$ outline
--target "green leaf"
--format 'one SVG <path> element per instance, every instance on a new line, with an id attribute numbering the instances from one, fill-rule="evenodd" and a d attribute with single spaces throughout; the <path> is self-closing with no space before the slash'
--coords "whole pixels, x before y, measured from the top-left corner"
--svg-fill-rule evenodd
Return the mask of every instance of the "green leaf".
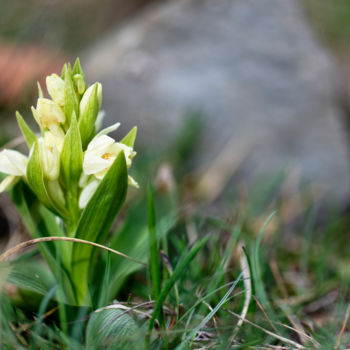
<path id="1" fill-rule="evenodd" d="M 30 128 L 21 115 L 17 110 L 16 112 L 16 116 L 19 127 L 25 139 L 29 149 L 31 149 L 34 143 L 36 142 L 37 138 L 33 131 Z"/>
<path id="2" fill-rule="evenodd" d="M 120 142 L 130 147 L 134 147 L 134 143 L 137 135 L 137 128 L 135 125 L 130 131 Z"/>
<path id="3" fill-rule="evenodd" d="M 38 142 L 35 142 L 28 162 L 27 169 L 27 178 L 29 186 L 36 195 L 41 202 L 49 208 L 52 209 L 53 207 L 50 199 L 47 193 L 43 177 L 43 173 L 40 162 L 40 157 L 39 146 Z"/>
<path id="4" fill-rule="evenodd" d="M 186 348 L 188 343 L 188 342 L 192 341 L 201 328 L 203 328 L 216 313 L 227 300 L 228 299 L 242 277 L 242 273 L 241 273 L 238 278 L 237 278 L 229 289 L 221 300 L 200 323 L 197 327 L 195 327 L 185 339 L 176 349 L 177 350 L 182 350 Z"/>
<path id="5" fill-rule="evenodd" d="M 65 75 L 64 82 L 65 80 L 64 99 L 64 110 L 66 117 L 66 123 L 69 127 L 70 125 L 73 112 L 78 116 L 79 116 L 79 105 L 78 98 L 75 91 L 74 86 L 73 80 L 72 79 L 72 75 L 70 70 L 68 70 Z"/>
<path id="6" fill-rule="evenodd" d="M 173 273 L 167 281 L 161 292 L 159 297 L 156 302 L 149 325 L 149 332 L 154 328 L 155 321 L 159 316 L 162 309 L 162 306 L 169 292 L 182 273 L 183 273 L 190 263 L 194 258 L 201 248 L 205 245 L 208 240 L 210 236 L 208 235 L 192 247 L 192 248 L 187 254 L 177 265 Z"/>
<path id="7" fill-rule="evenodd" d="M 125 199 L 128 187 L 127 176 L 127 168 L 124 153 L 120 152 L 113 164 L 106 174 L 88 203 L 83 212 L 79 221 L 75 237 L 94 242 L 104 243 L 104 240 L 109 231 L 111 226 Z M 72 278 L 76 285 L 78 292 L 78 299 L 79 303 L 86 302 L 88 272 L 89 270 L 89 262 L 93 247 L 86 245 L 74 245 L 72 255 Z"/>
<path id="8" fill-rule="evenodd" d="M 156 226 L 155 211 L 151 185 L 149 185 L 148 190 L 148 225 L 149 239 L 150 261 L 150 270 L 155 299 L 158 299 L 160 292 L 161 287 L 160 270 L 159 250 L 157 241 L 156 232 Z"/>
<path id="9" fill-rule="evenodd" d="M 262 277 L 260 255 L 259 251 L 262 237 L 267 226 L 270 222 L 276 213 L 274 210 L 270 215 L 265 221 L 262 227 L 259 232 L 254 248 L 252 256 L 252 279 L 255 289 L 256 295 L 265 310 L 267 310 L 272 313 L 273 308 L 272 308 L 271 304 L 268 299 L 265 288 L 265 284 Z"/>
<path id="10" fill-rule="evenodd" d="M 90 318 L 86 330 L 86 350 L 105 349 L 117 350 L 128 349 L 142 349 L 142 334 L 139 327 L 128 313 L 123 314 L 123 310 L 113 309 L 106 309 L 101 311 L 93 313 Z"/>
<path id="11" fill-rule="evenodd" d="M 98 85 L 95 83 L 86 107 L 81 113 L 79 120 L 79 128 L 82 141 L 83 149 L 85 149 L 90 141 L 94 135 L 95 131 L 95 122 L 98 114 L 99 108 L 99 103 L 97 95 Z"/>

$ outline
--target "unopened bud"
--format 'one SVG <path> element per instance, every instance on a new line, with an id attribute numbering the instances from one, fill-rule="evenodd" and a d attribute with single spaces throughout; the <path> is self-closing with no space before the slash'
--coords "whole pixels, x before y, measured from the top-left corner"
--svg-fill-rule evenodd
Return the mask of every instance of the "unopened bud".
<path id="1" fill-rule="evenodd" d="M 39 147 L 41 167 L 42 167 L 44 177 L 51 181 L 55 180 L 59 177 L 60 169 L 60 154 L 54 141 L 54 139 L 50 132 L 46 132 L 44 138 L 39 138 Z"/>
<path id="2" fill-rule="evenodd" d="M 53 101 L 57 103 L 58 105 L 63 106 L 65 101 L 64 96 L 65 83 L 64 82 L 57 74 L 53 74 L 51 75 L 46 77 L 46 84 L 48 92 L 50 95 Z"/>
<path id="3" fill-rule="evenodd" d="M 86 84 L 84 78 L 81 74 L 75 74 L 73 78 L 75 83 L 76 89 L 79 95 L 82 95 L 84 93 L 86 88 Z"/>
<path id="4" fill-rule="evenodd" d="M 85 92 L 81 100 L 80 105 L 80 113 L 82 116 L 85 112 L 85 110 L 88 106 L 91 98 L 94 98 L 94 96 L 92 95 L 96 84 L 97 84 L 97 92 L 98 108 L 100 108 L 102 101 L 102 86 L 100 83 L 95 83 L 95 84 L 90 86 Z"/>
<path id="5" fill-rule="evenodd" d="M 33 116 L 41 128 L 49 128 L 53 125 L 64 124 L 65 120 L 65 115 L 63 111 L 58 104 L 48 99 L 43 98 L 39 98 L 37 104 L 37 108 L 32 107 Z"/>

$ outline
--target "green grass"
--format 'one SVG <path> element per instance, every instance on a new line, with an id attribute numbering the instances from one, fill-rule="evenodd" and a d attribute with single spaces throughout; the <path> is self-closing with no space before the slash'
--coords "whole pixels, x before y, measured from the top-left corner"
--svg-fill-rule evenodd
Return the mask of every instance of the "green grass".
<path id="1" fill-rule="evenodd" d="M 225 207 L 226 215 L 210 216 L 210 207 L 217 204 L 184 200 L 189 190 L 179 186 L 177 191 L 141 190 L 129 200 L 109 244 L 130 256 L 150 262 L 149 267 L 145 268 L 101 250 L 91 289 L 94 301 L 92 307 L 74 307 L 57 301 L 55 281 L 42 261 L 37 250 L 25 253 L 10 263 L 11 270 L 4 266 L 2 277 L 12 284 L 2 281 L 3 291 L 1 296 L 0 341 L 3 349 L 24 348 L 69 349 L 181 349 L 204 348 L 227 349 L 275 349 L 277 345 L 286 348 L 315 349 L 345 349 L 350 343 L 350 336 L 347 327 L 341 330 L 348 311 L 350 271 L 347 233 L 349 225 L 348 217 L 324 201 L 313 199 L 307 186 L 293 195 L 298 197 L 297 204 L 283 194 L 283 187 L 288 179 L 277 176 L 273 191 L 265 191 L 265 199 L 254 187 L 241 199 L 238 189 L 230 191 L 221 200 L 220 207 Z M 152 176 L 158 164 L 147 163 L 139 167 L 142 174 L 146 166 Z"/>

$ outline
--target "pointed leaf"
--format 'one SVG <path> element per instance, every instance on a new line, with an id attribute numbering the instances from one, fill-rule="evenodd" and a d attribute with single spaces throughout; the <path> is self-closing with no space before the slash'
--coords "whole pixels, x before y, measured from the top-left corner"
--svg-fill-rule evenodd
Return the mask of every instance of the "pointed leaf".
<path id="1" fill-rule="evenodd" d="M 30 128 L 21 115 L 17 110 L 16 112 L 16 116 L 19 127 L 25 139 L 29 149 L 31 149 L 34 143 L 36 142 L 37 138 L 33 131 Z"/>
<path id="2" fill-rule="evenodd" d="M 83 157 L 82 144 L 75 113 L 73 111 L 72 117 L 71 124 L 69 129 L 65 136 L 62 149 L 61 156 L 61 177 L 64 184 L 67 189 L 73 186 L 77 186 L 82 171 Z"/>
<path id="3" fill-rule="evenodd" d="M 74 64 L 73 69 L 73 75 L 78 74 L 82 75 L 82 76 L 85 80 L 85 75 L 81 66 L 80 60 L 81 59 L 77 58 Z"/>
<path id="4" fill-rule="evenodd" d="M 33 192 L 35 193 L 39 200 L 49 208 L 52 208 L 52 204 L 50 199 L 48 196 L 45 185 L 43 177 L 43 172 L 41 167 L 40 160 L 39 146 L 38 142 L 35 142 L 28 162 L 27 169 L 27 177 L 28 183 Z"/>
<path id="5" fill-rule="evenodd" d="M 137 133 L 137 128 L 135 125 L 130 131 L 120 142 L 128 146 L 133 148 Z"/>
<path id="6" fill-rule="evenodd" d="M 73 112 L 78 116 L 79 116 L 79 107 L 78 98 L 75 91 L 73 82 L 72 77 L 69 70 L 69 72 L 66 72 L 64 80 L 65 81 L 64 98 L 64 111 L 67 119 L 66 122 L 69 126 L 70 124 Z"/>
<path id="7" fill-rule="evenodd" d="M 165 285 L 161 291 L 160 295 L 156 302 L 149 325 L 149 330 L 152 330 L 154 326 L 156 318 L 161 314 L 162 306 L 169 292 L 177 280 L 188 266 L 193 259 L 199 251 L 207 242 L 210 236 L 208 235 L 196 244 L 191 249 L 182 260 L 181 259 L 175 268 L 173 273 L 167 281 Z"/>
<path id="8" fill-rule="evenodd" d="M 126 196 L 128 186 L 127 179 L 127 168 L 124 153 L 121 151 L 99 185 L 96 191 L 85 208 L 81 216 L 76 232 L 76 238 L 79 238 L 94 242 L 103 242 L 112 224 L 124 201 Z M 72 278 L 75 283 L 78 290 L 78 294 L 79 302 L 83 302 L 86 298 L 88 273 L 90 256 L 93 248 L 88 245 L 74 245 L 72 255 Z"/>
<path id="9" fill-rule="evenodd" d="M 159 296 L 161 287 L 160 268 L 159 250 L 158 245 L 156 234 L 156 226 L 155 211 L 152 190 L 149 184 L 148 191 L 148 223 L 149 239 L 150 261 L 150 268 L 151 276 L 155 299 L 157 300 Z"/>
<path id="10" fill-rule="evenodd" d="M 79 128 L 83 146 L 84 151 L 88 144 L 94 135 L 95 131 L 95 124 L 99 109 L 99 103 L 97 95 L 98 85 L 95 83 L 86 107 L 81 113 L 79 120 Z"/>

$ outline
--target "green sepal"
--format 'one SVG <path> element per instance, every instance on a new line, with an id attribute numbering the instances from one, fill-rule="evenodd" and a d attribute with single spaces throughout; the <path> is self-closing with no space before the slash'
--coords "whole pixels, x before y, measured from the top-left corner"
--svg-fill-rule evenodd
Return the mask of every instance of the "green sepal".
<path id="1" fill-rule="evenodd" d="M 129 132 L 120 142 L 132 148 L 134 147 L 135 140 L 137 135 L 137 128 L 135 125 Z"/>
<path id="2" fill-rule="evenodd" d="M 85 81 L 85 75 L 81 66 L 80 60 L 81 59 L 77 58 L 74 64 L 73 69 L 73 75 L 78 74 L 82 75 Z"/>
<path id="3" fill-rule="evenodd" d="M 27 179 L 29 186 L 41 202 L 49 208 L 52 209 L 52 204 L 47 192 L 44 181 L 42 168 L 40 162 L 40 156 L 39 145 L 37 141 L 36 141 L 33 146 L 27 166 L 27 170 L 26 173 Z"/>
<path id="4" fill-rule="evenodd" d="M 17 110 L 16 112 L 16 116 L 18 125 L 25 139 L 29 149 L 31 149 L 33 145 L 37 140 L 37 137 L 25 121 L 21 115 Z"/>
<path id="5" fill-rule="evenodd" d="M 67 132 L 64 138 L 63 145 L 61 153 L 61 165 L 60 169 L 61 173 L 61 178 L 63 183 L 66 188 L 77 185 L 82 172 L 83 156 L 82 146 L 81 139 L 76 116 L 73 111 L 70 127 Z"/>
<path id="6" fill-rule="evenodd" d="M 79 218 L 80 211 L 79 206 L 79 180 L 82 172 L 83 160 L 83 156 L 82 145 L 78 125 L 75 114 L 73 111 L 70 127 L 67 132 L 64 139 L 61 155 L 61 161 L 60 172 L 62 183 L 66 190 L 66 200 L 71 219 L 72 224 L 74 227 Z"/>
<path id="7" fill-rule="evenodd" d="M 97 83 L 95 83 L 92 92 L 85 109 L 80 116 L 79 121 L 79 127 L 83 148 L 84 150 L 93 137 L 95 133 L 95 124 L 99 109 L 99 103 L 97 95 L 97 91 L 98 87 Z"/>
<path id="8" fill-rule="evenodd" d="M 66 123 L 69 128 L 71 121 L 72 115 L 74 112 L 78 118 L 79 114 L 79 103 L 77 95 L 75 91 L 74 85 L 72 77 L 71 71 L 68 69 L 65 75 L 64 82 L 65 80 L 64 97 L 64 110 L 66 117 Z"/>

